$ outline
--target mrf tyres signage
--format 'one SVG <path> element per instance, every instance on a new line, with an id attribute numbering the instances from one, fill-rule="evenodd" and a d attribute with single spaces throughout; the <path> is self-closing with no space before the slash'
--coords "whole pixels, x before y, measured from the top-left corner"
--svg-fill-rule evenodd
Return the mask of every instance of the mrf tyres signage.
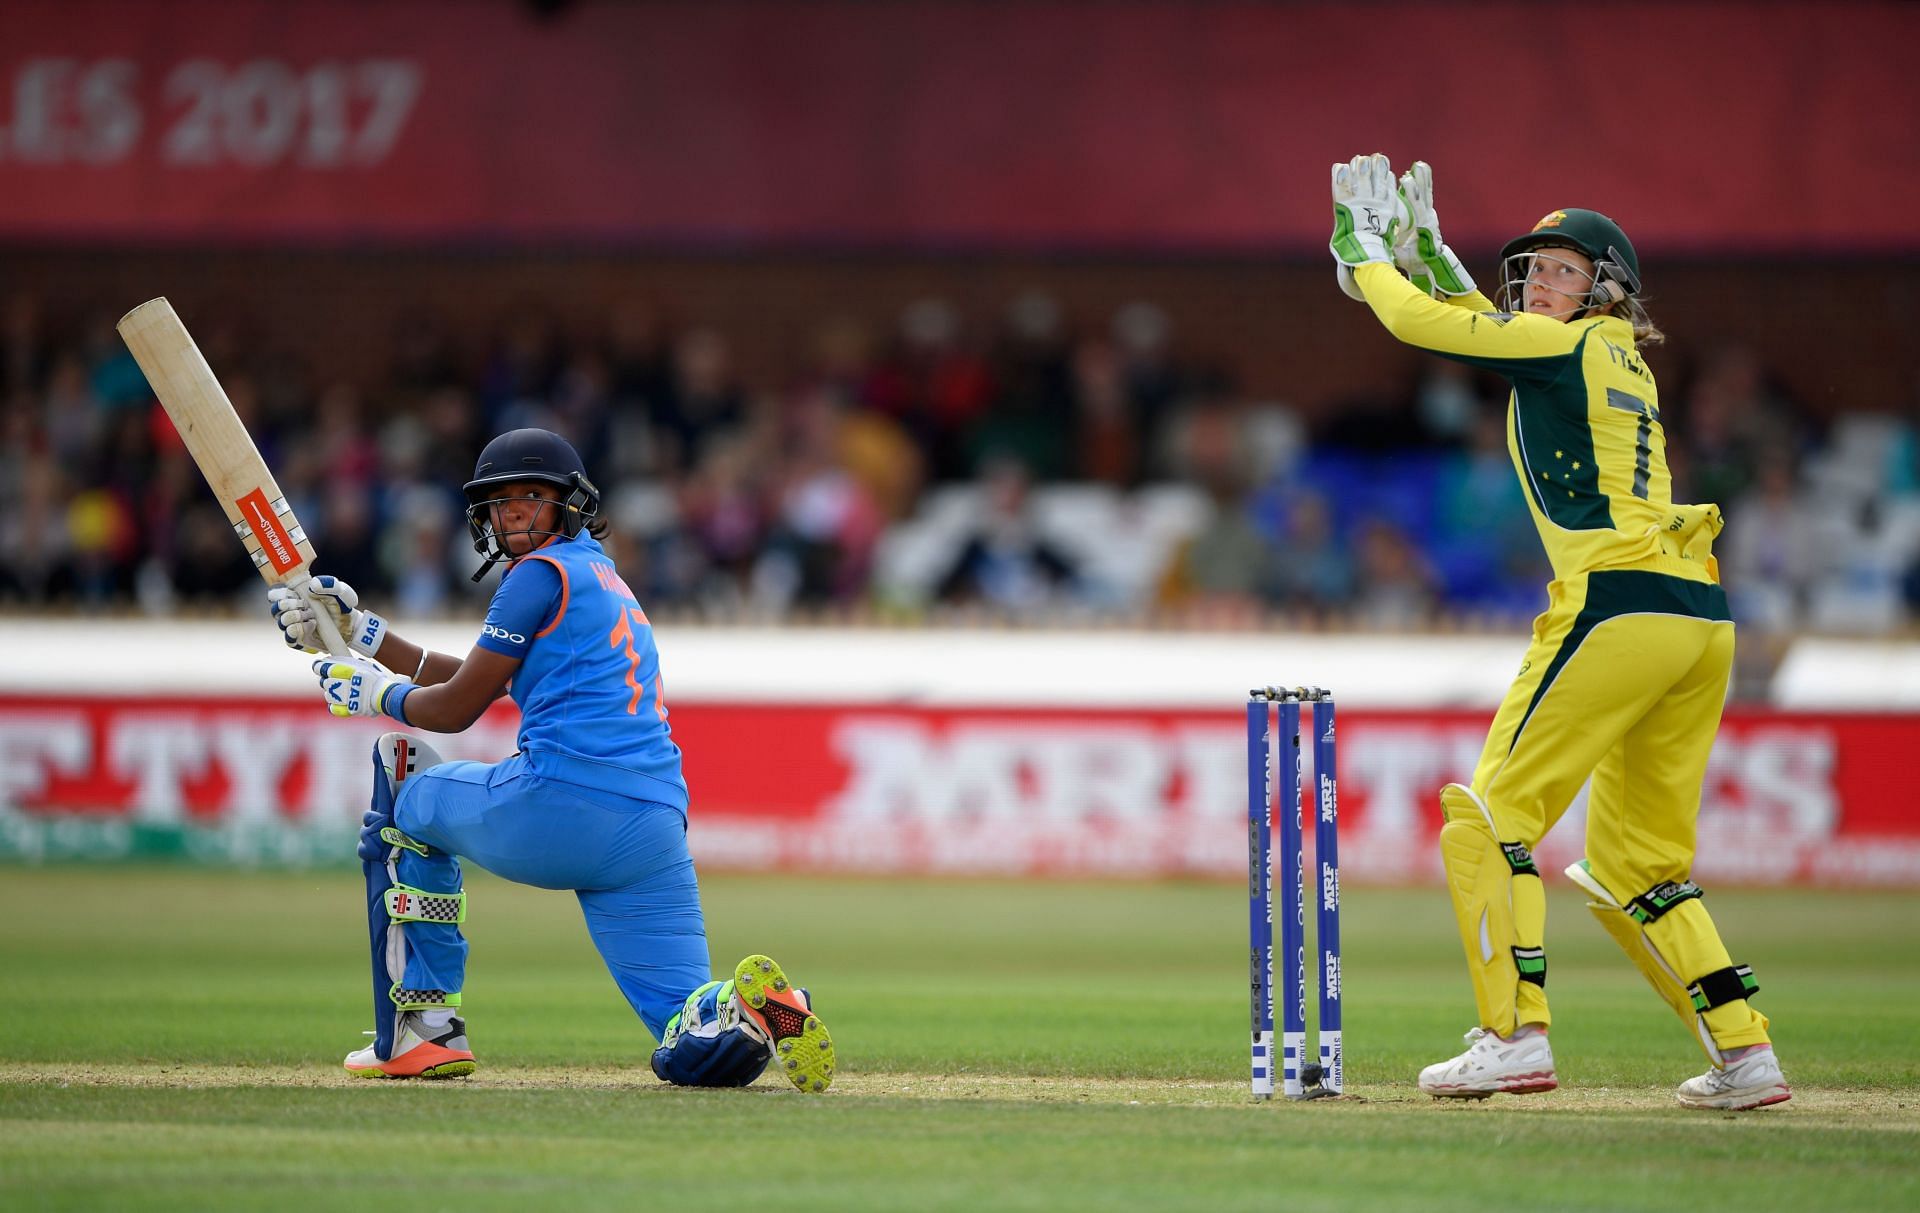
<path id="1" fill-rule="evenodd" d="M 708 869 L 1035 876 L 1243 876 L 1245 860 L 1244 722 L 1236 704 L 1218 712 L 1020 709 L 877 709 L 834 705 L 680 702 L 672 715 L 693 795 L 691 834 L 696 857 Z M 209 862 L 296 864 L 346 862 L 368 794 L 369 750 L 381 722 L 321 718 L 305 700 L 211 699 L 188 711 L 142 699 L 0 697 L 0 858 L 36 860 L 171 855 Z M 1701 803 L 1699 881 L 1920 885 L 1920 823 L 1886 796 L 1920 727 L 1911 716 L 1729 712 L 1712 756 Z M 1470 775 L 1488 722 L 1481 712 L 1346 712 L 1341 715 L 1342 853 L 1347 879 L 1363 882 L 1436 880 L 1437 788 Z M 513 751 L 517 718 L 503 705 L 464 735 L 432 738 L 446 756 L 495 759 Z M 1584 796 L 1540 848 L 1540 861 L 1557 869 L 1579 857 Z"/>

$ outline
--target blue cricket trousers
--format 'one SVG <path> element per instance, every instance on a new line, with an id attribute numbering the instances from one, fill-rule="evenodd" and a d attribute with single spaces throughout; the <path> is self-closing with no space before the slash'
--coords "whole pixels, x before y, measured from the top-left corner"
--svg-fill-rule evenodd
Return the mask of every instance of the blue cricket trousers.
<path id="1" fill-rule="evenodd" d="M 400 881 L 431 892 L 460 889 L 458 858 L 470 859 L 492 873 L 521 884 L 576 893 L 594 943 L 623 995 L 657 1039 L 691 992 L 710 979 L 710 962 L 694 866 L 687 846 L 685 816 L 677 807 L 535 775 L 522 754 L 495 764 L 456 760 L 431 767 L 401 784 L 394 814 L 398 828 L 435 850 L 430 859 L 402 849 L 398 869 Z M 466 944 L 455 925 L 407 922 L 409 988 L 463 990 Z"/>

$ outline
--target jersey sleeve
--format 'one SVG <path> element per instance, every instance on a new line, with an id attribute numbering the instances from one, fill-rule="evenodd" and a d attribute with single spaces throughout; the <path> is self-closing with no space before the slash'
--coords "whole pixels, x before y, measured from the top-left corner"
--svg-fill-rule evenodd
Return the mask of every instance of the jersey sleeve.
<path id="1" fill-rule="evenodd" d="M 1452 306 L 1475 312 L 1490 313 L 1497 310 L 1496 304 L 1476 288 L 1467 294 L 1445 297 L 1442 301 Z"/>
<path id="2" fill-rule="evenodd" d="M 477 645 L 490 651 L 516 658 L 524 658 L 534 637 L 553 620 L 560 607 L 563 589 L 560 571 L 545 559 L 523 559 L 511 566 L 494 593 Z"/>
<path id="3" fill-rule="evenodd" d="M 1543 317 L 1476 309 L 1474 300 L 1490 309 L 1492 305 L 1478 292 L 1450 303 L 1430 298 L 1385 263 L 1372 263 L 1356 268 L 1355 279 L 1380 322 L 1401 342 L 1515 378 L 1551 378 L 1559 375 L 1563 359 L 1577 348 L 1580 329 Z"/>

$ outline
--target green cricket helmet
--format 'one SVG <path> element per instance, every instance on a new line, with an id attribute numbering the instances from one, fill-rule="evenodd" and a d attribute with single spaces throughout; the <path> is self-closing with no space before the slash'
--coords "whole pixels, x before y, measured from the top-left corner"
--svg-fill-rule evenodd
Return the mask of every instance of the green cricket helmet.
<path id="1" fill-rule="evenodd" d="M 1543 248 L 1561 247 L 1578 250 L 1594 263 L 1593 284 L 1586 306 L 1591 309 L 1638 296 L 1643 285 L 1637 254 L 1621 227 L 1606 215 L 1587 209 L 1569 208 L 1552 211 L 1540 220 L 1530 232 L 1507 243 L 1502 250 L 1502 304 L 1518 307 L 1530 255 Z"/>

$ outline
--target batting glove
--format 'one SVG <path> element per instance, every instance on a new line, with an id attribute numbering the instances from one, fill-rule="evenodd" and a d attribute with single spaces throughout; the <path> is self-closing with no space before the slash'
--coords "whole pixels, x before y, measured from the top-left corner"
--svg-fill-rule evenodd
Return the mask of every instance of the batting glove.
<path id="1" fill-rule="evenodd" d="M 1349 163 L 1332 165 L 1332 192 L 1336 225 L 1329 246 L 1338 264 L 1351 268 L 1375 262 L 1394 264 L 1391 246 L 1407 220 L 1406 204 L 1400 197 L 1388 158 L 1379 153 L 1354 157 Z"/>
<path id="2" fill-rule="evenodd" d="M 312 663 L 330 712 L 336 717 L 389 715 L 405 724 L 401 706 L 405 696 L 416 686 L 411 680 L 388 672 L 372 661 L 355 658 L 327 658 Z"/>
<path id="3" fill-rule="evenodd" d="M 1438 218 L 1434 207 L 1431 169 L 1424 161 L 1416 161 L 1400 179 L 1400 191 L 1408 210 L 1409 221 L 1395 249 L 1397 263 L 1418 283 L 1423 276 L 1441 293 L 1450 296 L 1470 295 L 1477 289 L 1473 279 L 1441 237 Z"/>
<path id="4" fill-rule="evenodd" d="M 270 609 L 287 645 L 294 649 L 314 653 L 324 653 L 328 648 L 320 636 L 317 612 L 326 611 L 352 651 L 370 657 L 376 654 L 387 631 L 386 621 L 374 612 L 357 609 L 357 595 L 350 585 L 338 578 L 323 575 L 299 578 L 268 590 Z"/>

